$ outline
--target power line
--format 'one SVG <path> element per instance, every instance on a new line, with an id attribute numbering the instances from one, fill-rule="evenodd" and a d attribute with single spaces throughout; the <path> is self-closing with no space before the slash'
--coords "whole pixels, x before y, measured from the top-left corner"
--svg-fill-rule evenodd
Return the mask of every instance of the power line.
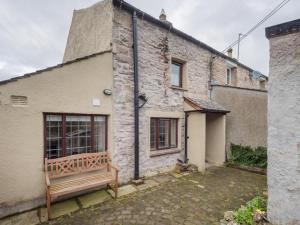
<path id="1" fill-rule="evenodd" d="M 241 35 L 240 38 L 231 44 L 226 48 L 222 51 L 222 53 L 226 52 L 226 51 L 234 46 L 245 38 L 252 32 L 268 19 L 272 16 L 285 5 L 291 0 L 284 0 L 278 5 L 269 13 L 261 20 L 248 31 L 244 34 Z"/>

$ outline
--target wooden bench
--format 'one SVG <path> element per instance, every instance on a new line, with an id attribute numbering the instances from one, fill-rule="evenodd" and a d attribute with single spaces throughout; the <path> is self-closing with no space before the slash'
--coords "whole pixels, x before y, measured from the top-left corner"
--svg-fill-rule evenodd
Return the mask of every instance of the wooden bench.
<path id="1" fill-rule="evenodd" d="M 109 152 L 101 152 L 97 153 L 87 153 L 75 155 L 54 159 L 45 159 L 45 167 L 46 189 L 46 199 L 48 214 L 49 218 L 51 213 L 50 207 L 52 203 L 55 199 L 61 196 L 80 191 L 103 185 L 106 185 L 111 187 L 115 194 L 115 198 L 117 198 L 118 190 L 118 169 L 110 164 Z"/>

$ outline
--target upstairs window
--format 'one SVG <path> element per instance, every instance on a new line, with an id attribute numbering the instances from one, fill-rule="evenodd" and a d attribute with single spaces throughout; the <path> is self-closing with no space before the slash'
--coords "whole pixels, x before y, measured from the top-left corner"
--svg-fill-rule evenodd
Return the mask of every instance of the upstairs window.
<path id="1" fill-rule="evenodd" d="M 227 85 L 231 85 L 232 81 L 232 68 L 227 68 L 226 83 Z"/>
<path id="2" fill-rule="evenodd" d="M 173 86 L 182 88 L 182 83 L 183 77 L 182 79 L 183 73 L 183 64 L 175 61 L 173 60 L 172 59 L 171 70 L 171 85 Z"/>
<path id="3" fill-rule="evenodd" d="M 263 80 L 259 82 L 260 89 L 265 90 L 266 88 L 266 82 L 267 81 Z"/>
<path id="4" fill-rule="evenodd" d="M 151 150 L 160 150 L 164 149 L 177 148 L 178 143 L 178 127 L 177 129 L 178 123 L 178 119 L 168 118 L 151 118 L 150 133 L 150 144 Z"/>
<path id="5" fill-rule="evenodd" d="M 45 114 L 45 154 L 48 159 L 63 157 L 76 154 L 92 152 L 97 152 L 106 150 L 107 122 L 107 117 L 99 115 L 86 115 L 64 114 Z"/>

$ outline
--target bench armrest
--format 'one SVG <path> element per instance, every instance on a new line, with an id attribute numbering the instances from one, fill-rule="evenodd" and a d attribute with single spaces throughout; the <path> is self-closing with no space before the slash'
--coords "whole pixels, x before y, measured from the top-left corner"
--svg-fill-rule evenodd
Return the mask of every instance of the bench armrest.
<path id="1" fill-rule="evenodd" d="M 49 186 L 50 186 L 50 181 L 47 171 L 45 174 L 46 185 Z"/>
<path id="2" fill-rule="evenodd" d="M 118 172 L 119 172 L 119 168 L 118 168 L 114 166 L 109 162 L 108 165 L 112 168 Z"/>

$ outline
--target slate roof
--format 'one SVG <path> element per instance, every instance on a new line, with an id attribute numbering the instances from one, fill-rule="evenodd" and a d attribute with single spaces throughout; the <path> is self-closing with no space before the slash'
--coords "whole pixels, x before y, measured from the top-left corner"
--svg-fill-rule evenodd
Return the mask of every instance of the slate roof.
<path id="1" fill-rule="evenodd" d="M 265 28 L 265 34 L 268 39 L 281 35 L 284 35 L 292 33 L 300 32 L 300 19 L 296 19 L 298 20 L 295 20 L 280 24 Z"/>
<path id="2" fill-rule="evenodd" d="M 197 110 L 201 112 L 208 112 L 225 113 L 229 113 L 230 111 L 228 110 L 223 106 L 214 101 L 210 100 L 206 100 L 197 98 L 184 97 L 184 100 L 190 105 Z"/>

